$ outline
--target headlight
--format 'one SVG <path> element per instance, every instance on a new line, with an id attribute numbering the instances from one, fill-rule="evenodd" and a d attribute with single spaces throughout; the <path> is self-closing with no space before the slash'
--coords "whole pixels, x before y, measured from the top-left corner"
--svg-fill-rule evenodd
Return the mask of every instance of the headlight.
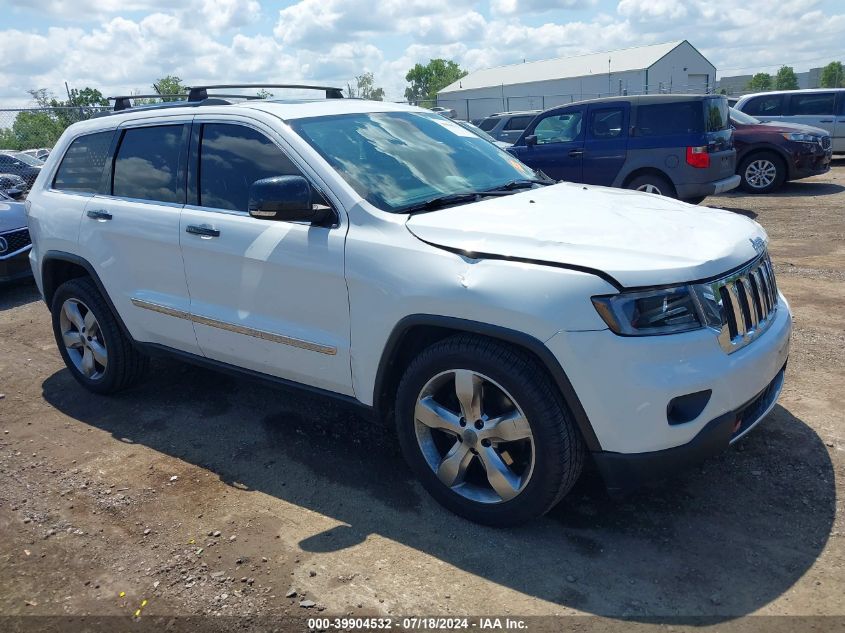
<path id="1" fill-rule="evenodd" d="M 810 143 L 820 143 L 820 137 L 812 134 L 800 133 L 783 133 L 782 135 L 786 140 L 799 142 Z"/>
<path id="2" fill-rule="evenodd" d="M 685 332 L 708 327 L 720 329 L 722 321 L 722 308 L 720 300 L 707 285 L 685 285 L 637 292 L 625 292 L 615 295 L 598 296 L 592 297 L 592 302 L 600 315 L 614 333 L 627 336 L 646 336 Z"/>

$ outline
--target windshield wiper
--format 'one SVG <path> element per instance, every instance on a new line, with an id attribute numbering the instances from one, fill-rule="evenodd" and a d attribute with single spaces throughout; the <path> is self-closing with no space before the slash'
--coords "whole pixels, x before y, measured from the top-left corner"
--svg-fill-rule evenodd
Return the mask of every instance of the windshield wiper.
<path id="1" fill-rule="evenodd" d="M 438 196 L 423 202 L 406 207 L 399 212 L 411 214 L 422 213 L 443 208 L 447 206 L 467 203 L 476 201 L 482 197 L 499 196 L 508 195 L 509 190 L 501 190 L 498 188 L 492 190 L 460 192 Z"/>
<path id="2" fill-rule="evenodd" d="M 517 189 L 530 188 L 536 185 L 540 185 L 547 186 L 555 183 L 555 181 L 551 179 L 541 179 L 538 178 L 534 179 L 525 179 L 513 180 L 487 191 L 489 192 L 508 191 L 512 191 Z"/>

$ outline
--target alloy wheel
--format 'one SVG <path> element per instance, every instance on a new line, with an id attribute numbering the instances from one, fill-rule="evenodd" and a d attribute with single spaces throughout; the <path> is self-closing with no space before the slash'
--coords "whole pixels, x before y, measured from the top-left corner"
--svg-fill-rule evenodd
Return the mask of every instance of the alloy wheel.
<path id="1" fill-rule="evenodd" d="M 752 187 L 756 189 L 763 189 L 770 186 L 775 180 L 777 176 L 777 171 L 776 167 L 772 161 L 765 159 L 757 159 L 750 162 L 746 168 L 745 173 L 745 181 Z"/>
<path id="2" fill-rule="evenodd" d="M 419 448 L 428 465 L 444 485 L 456 493 L 473 501 L 490 504 L 507 502 L 520 494 L 529 483 L 534 470 L 535 450 L 532 430 L 522 408 L 502 386 L 480 373 L 464 369 L 456 369 L 440 373 L 429 380 L 419 394 L 415 408 L 415 432 Z"/>
<path id="3" fill-rule="evenodd" d="M 640 186 L 635 190 L 659 195 L 663 195 L 660 189 L 655 185 L 650 183 L 646 183 Z"/>
<path id="4" fill-rule="evenodd" d="M 78 371 L 89 380 L 98 380 L 104 375 L 108 361 L 108 354 L 105 342 L 98 322 L 93 312 L 80 300 L 70 298 L 63 303 L 59 317 L 62 339 L 69 358 Z"/>

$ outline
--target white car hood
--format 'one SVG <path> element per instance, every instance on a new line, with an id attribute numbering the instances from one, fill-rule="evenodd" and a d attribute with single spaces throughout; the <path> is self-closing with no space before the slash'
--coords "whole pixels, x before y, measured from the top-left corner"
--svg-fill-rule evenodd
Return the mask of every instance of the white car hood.
<path id="1" fill-rule="evenodd" d="M 687 282 L 718 276 L 754 258 L 768 238 L 760 225 L 746 217 L 729 211 L 695 206 L 652 194 L 571 183 L 560 184 L 411 216 L 406 226 L 416 237 L 430 244 L 476 257 L 491 256 L 550 263 L 604 273 L 626 287 L 634 287 Z"/>

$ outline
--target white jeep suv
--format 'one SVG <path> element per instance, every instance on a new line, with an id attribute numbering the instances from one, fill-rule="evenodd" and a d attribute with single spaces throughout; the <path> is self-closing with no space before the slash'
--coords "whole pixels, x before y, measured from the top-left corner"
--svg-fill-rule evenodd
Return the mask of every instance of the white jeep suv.
<path id="1" fill-rule="evenodd" d="M 27 200 L 33 244 L 30 261 L 41 293 L 51 310 L 56 342 L 70 372 L 87 390 L 112 393 L 140 379 L 148 356 L 159 352 L 324 393 L 359 405 L 377 420 L 393 422 L 409 466 L 439 503 L 474 521 L 511 525 L 545 513 L 569 491 L 590 456 L 612 492 L 719 451 L 747 432 L 772 409 L 782 386 L 791 330 L 790 310 L 776 286 L 762 226 L 743 216 L 637 192 L 549 181 L 497 147 L 438 114 L 406 105 L 334 98 L 304 101 L 252 100 L 230 103 L 194 89 L 188 102 L 127 109 L 70 126 L 56 145 Z"/>

